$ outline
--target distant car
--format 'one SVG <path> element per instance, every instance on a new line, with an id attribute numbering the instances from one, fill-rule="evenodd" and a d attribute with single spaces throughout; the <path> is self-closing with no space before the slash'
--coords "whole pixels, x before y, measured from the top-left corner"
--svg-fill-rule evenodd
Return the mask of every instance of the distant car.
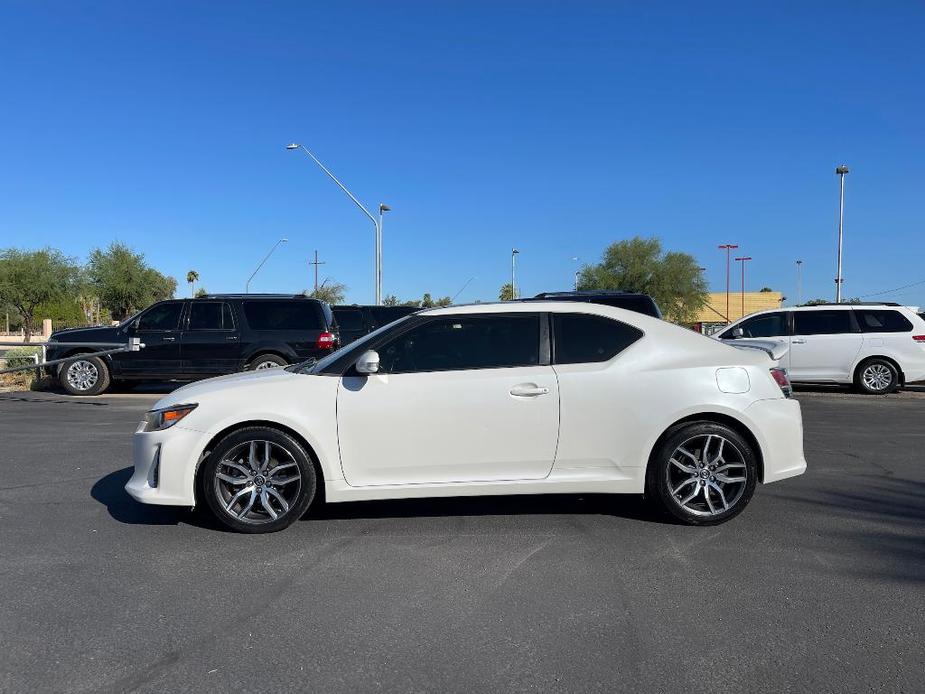
<path id="1" fill-rule="evenodd" d="M 338 327 L 341 345 L 345 346 L 379 328 L 403 317 L 420 310 L 418 306 L 387 306 L 365 305 L 339 305 L 332 308 Z"/>
<path id="2" fill-rule="evenodd" d="M 593 303 L 621 308 L 657 318 L 662 318 L 662 314 L 657 304 L 652 297 L 646 294 L 609 290 L 593 290 L 577 291 L 551 292 L 545 292 L 524 300 L 527 301 L 540 300 L 573 301 Z"/>
<path id="3" fill-rule="evenodd" d="M 771 483 L 805 471 L 800 404 L 789 397 L 787 378 L 766 353 L 755 349 L 736 349 L 665 321 L 595 303 L 557 302 L 508 302 L 431 309 L 398 320 L 313 364 L 228 376 L 186 386 L 163 398 L 146 415 L 134 436 L 134 472 L 125 489 L 141 503 L 183 506 L 206 505 L 225 526 L 245 533 L 278 531 L 300 518 L 317 498 L 330 502 L 397 498 L 559 493 L 640 493 L 675 520 L 696 526 L 723 522 L 743 511 L 759 482 Z"/>
<path id="4" fill-rule="evenodd" d="M 860 391 L 870 394 L 889 394 L 902 384 L 925 379 L 925 319 L 912 308 L 892 303 L 870 304 L 827 304 L 763 311 L 749 315 L 720 332 L 717 339 L 735 342 L 774 339 L 789 344 L 790 349 L 781 362 L 793 382 L 854 384 Z"/>
<path id="5" fill-rule="evenodd" d="M 193 380 L 245 370 L 260 370 L 325 356 L 339 345 L 332 309 L 324 302 L 299 295 L 215 295 L 200 298 L 169 300 L 156 303 L 117 326 L 62 330 L 52 334 L 47 351 L 48 361 L 94 351 L 87 347 L 69 347 L 68 342 L 123 342 L 137 336 L 145 346 L 140 351 L 117 353 L 100 357 L 88 357 L 63 364 L 56 371 L 61 386 L 72 395 L 96 395 L 105 391 L 113 380 Z"/>

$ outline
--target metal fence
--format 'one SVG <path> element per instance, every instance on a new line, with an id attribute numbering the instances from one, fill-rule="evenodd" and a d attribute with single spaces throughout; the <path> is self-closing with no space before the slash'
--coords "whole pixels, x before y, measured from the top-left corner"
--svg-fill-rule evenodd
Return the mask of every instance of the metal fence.
<path id="1" fill-rule="evenodd" d="M 0 342 L 0 347 L 41 347 L 41 360 L 34 354 L 34 363 L 14 366 L 0 369 L 0 374 L 10 373 L 32 369 L 37 369 L 71 362 L 90 357 L 98 357 L 122 352 L 137 351 L 145 347 L 139 338 L 130 338 L 128 342 L 123 343 L 99 342 L 40 342 L 24 344 L 15 342 Z M 46 357 L 48 345 L 69 348 L 92 348 L 97 350 L 48 361 Z M 28 358 L 28 355 L 15 355 L 12 359 Z M 5 361 L 8 357 L 2 356 L 0 359 Z"/>

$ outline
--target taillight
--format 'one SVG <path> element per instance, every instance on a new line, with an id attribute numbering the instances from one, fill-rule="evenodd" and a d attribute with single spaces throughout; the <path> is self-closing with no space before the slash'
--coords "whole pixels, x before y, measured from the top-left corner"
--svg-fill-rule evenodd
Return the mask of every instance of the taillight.
<path id="1" fill-rule="evenodd" d="M 785 369 L 777 367 L 769 369 L 773 378 L 780 388 L 786 398 L 790 398 L 792 395 L 792 388 Z"/>
<path id="2" fill-rule="evenodd" d="M 925 343 L 925 335 L 913 335 L 912 338 L 915 341 L 921 343 Z"/>
<path id="3" fill-rule="evenodd" d="M 334 349 L 336 345 L 336 337 L 333 333 L 325 331 L 320 333 L 316 342 L 316 347 L 319 349 Z"/>

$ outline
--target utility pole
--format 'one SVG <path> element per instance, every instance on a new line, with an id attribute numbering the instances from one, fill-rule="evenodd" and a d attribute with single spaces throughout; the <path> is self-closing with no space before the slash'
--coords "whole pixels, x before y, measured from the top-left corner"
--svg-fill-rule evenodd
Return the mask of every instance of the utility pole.
<path id="1" fill-rule="evenodd" d="M 844 199 L 844 193 L 845 177 L 849 172 L 847 165 L 841 165 L 836 168 L 835 172 L 839 176 L 840 182 L 839 209 L 838 239 L 837 252 L 836 299 L 836 303 L 841 303 L 842 287 L 843 280 L 842 273 L 842 255 L 843 233 Z"/>
<path id="2" fill-rule="evenodd" d="M 318 252 L 316 249 L 314 252 L 314 261 L 309 261 L 309 264 L 314 266 L 314 290 L 316 294 L 319 288 L 318 281 L 318 266 L 322 264 L 326 264 L 326 261 L 318 261 Z"/>
<path id="3" fill-rule="evenodd" d="M 741 268 L 741 317 L 745 317 L 745 268 L 746 262 L 752 260 L 752 257 L 737 257 L 735 260 L 742 263 Z"/>
<path id="4" fill-rule="evenodd" d="M 795 305 L 798 306 L 802 304 L 802 268 L 803 260 L 796 260 L 797 272 L 797 301 Z"/>
<path id="5" fill-rule="evenodd" d="M 515 262 L 516 256 L 521 252 L 517 249 L 513 247 L 511 257 L 511 300 L 516 300 L 517 296 L 515 278 Z"/>
<path id="6" fill-rule="evenodd" d="M 724 244 L 717 247 L 722 250 L 725 249 L 727 254 L 726 279 L 726 312 L 725 317 L 728 325 L 731 322 L 729 318 L 730 312 L 730 251 L 733 249 L 737 249 L 739 246 L 735 244 Z"/>

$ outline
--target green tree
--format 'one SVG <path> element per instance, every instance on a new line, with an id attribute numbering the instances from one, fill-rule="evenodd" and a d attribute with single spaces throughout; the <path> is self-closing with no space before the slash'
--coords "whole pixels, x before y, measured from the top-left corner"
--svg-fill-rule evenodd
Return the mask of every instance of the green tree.
<path id="1" fill-rule="evenodd" d="M 329 284 L 327 279 L 315 290 L 310 292 L 307 290 L 304 292 L 307 296 L 321 300 L 331 305 L 343 304 L 348 287 L 342 283 L 334 282 Z"/>
<path id="2" fill-rule="evenodd" d="M 74 261 L 55 249 L 47 248 L 36 251 L 26 251 L 10 248 L 0 253 L 0 304 L 7 304 L 17 312 L 22 321 L 25 342 L 28 342 L 35 331 L 36 310 L 41 304 L 65 300 L 71 292 L 77 275 L 78 269 Z"/>
<path id="3" fill-rule="evenodd" d="M 200 288 L 196 290 L 195 295 L 194 293 L 195 298 L 200 298 L 208 295 L 208 291 L 203 287 L 200 287 Z"/>
<path id="4" fill-rule="evenodd" d="M 707 303 L 707 286 L 700 268 L 693 256 L 685 253 L 672 251 L 664 252 L 658 239 L 636 237 L 611 244 L 605 251 L 600 263 L 585 266 L 579 273 L 579 289 L 607 289 L 646 293 L 653 297 L 659 305 L 666 319 L 681 324 L 692 322 L 696 314 Z"/>
<path id="5" fill-rule="evenodd" d="M 434 302 L 436 306 L 441 307 L 446 307 L 452 305 L 452 297 L 446 296 L 438 299 Z"/>
<path id="6" fill-rule="evenodd" d="M 758 291 L 760 291 L 760 293 L 768 293 L 773 292 L 773 289 L 769 287 L 764 287 Z"/>
<path id="7" fill-rule="evenodd" d="M 194 284 L 198 281 L 200 277 L 198 272 L 194 270 L 189 270 L 186 276 L 186 280 L 189 285 L 190 289 L 190 296 L 194 296 Z"/>
<path id="8" fill-rule="evenodd" d="M 127 246 L 119 242 L 114 242 L 104 251 L 97 248 L 91 252 L 87 268 L 87 274 L 100 299 L 103 306 L 109 310 L 115 319 L 121 320 L 154 302 L 174 297 L 177 281 L 160 273 L 145 262 L 144 255 L 133 251 Z"/>
<path id="9" fill-rule="evenodd" d="M 435 306 L 435 303 L 430 293 L 425 293 L 419 305 L 423 308 L 431 308 Z"/>
<path id="10" fill-rule="evenodd" d="M 393 294 L 388 294 L 383 300 L 383 305 L 388 306 L 396 306 L 400 305 L 400 301 L 397 296 Z"/>
<path id="11" fill-rule="evenodd" d="M 501 286 L 499 293 L 499 300 L 504 301 L 510 301 L 514 299 L 513 292 L 513 285 L 510 283 L 506 283 Z"/>

